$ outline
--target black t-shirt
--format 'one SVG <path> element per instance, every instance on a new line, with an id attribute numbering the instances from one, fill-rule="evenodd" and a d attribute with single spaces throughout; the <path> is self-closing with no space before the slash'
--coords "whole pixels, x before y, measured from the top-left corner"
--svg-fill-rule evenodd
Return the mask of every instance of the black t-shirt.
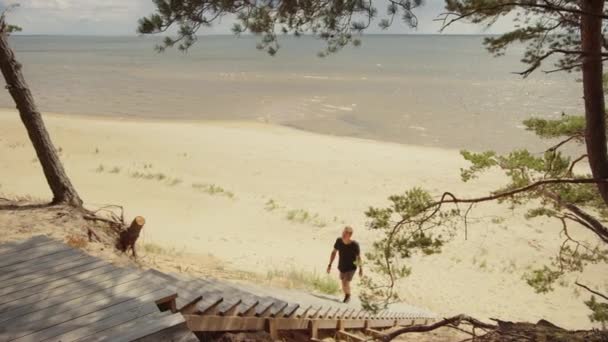
<path id="1" fill-rule="evenodd" d="M 338 238 L 334 245 L 334 249 L 338 251 L 339 255 L 339 259 L 338 268 L 341 272 L 349 272 L 354 271 L 358 268 L 356 267 L 355 262 L 360 254 L 360 250 L 359 245 L 356 241 L 352 241 L 348 244 L 345 244 L 341 238 Z"/>

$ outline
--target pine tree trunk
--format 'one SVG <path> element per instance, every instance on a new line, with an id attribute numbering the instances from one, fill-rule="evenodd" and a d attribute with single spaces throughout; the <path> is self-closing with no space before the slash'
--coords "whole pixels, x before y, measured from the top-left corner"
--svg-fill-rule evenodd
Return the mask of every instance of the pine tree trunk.
<path id="1" fill-rule="evenodd" d="M 66 204 L 77 207 L 82 207 L 82 201 L 68 178 L 44 124 L 42 117 L 36 106 L 32 95 L 21 72 L 21 65 L 16 60 L 13 52 L 8 43 L 8 35 L 3 19 L 0 23 L 2 28 L 0 34 L 0 69 L 3 75 L 10 93 L 15 103 L 41 165 L 47 181 L 53 194 L 53 204 Z"/>
<path id="2" fill-rule="evenodd" d="M 580 0 L 581 11 L 590 15 L 581 15 L 581 45 L 583 53 L 582 71 L 586 125 L 586 132 L 585 136 L 587 152 L 590 166 L 594 178 L 603 179 L 608 179 L 608 162 L 604 92 L 603 81 L 602 48 L 602 18 L 604 7 L 604 0 Z M 608 204 L 608 183 L 598 183 L 598 189 L 605 203 Z"/>

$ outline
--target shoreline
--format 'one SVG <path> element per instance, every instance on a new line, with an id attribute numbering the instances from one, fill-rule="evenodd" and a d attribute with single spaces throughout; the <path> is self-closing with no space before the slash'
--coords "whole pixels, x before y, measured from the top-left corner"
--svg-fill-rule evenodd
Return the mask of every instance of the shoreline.
<path id="1" fill-rule="evenodd" d="M 460 153 L 460 149 L 454 148 L 430 146 L 419 144 L 412 144 L 402 143 L 395 141 L 347 135 L 329 134 L 314 131 L 283 124 L 270 122 L 265 122 L 258 120 L 250 120 L 240 119 L 236 120 L 224 119 L 211 119 L 179 118 L 131 116 L 124 116 L 96 114 L 77 114 L 50 112 L 41 112 L 44 120 L 47 117 L 58 119 L 62 119 L 75 118 L 79 120 L 88 120 L 98 122 L 145 123 L 151 123 L 158 124 L 162 123 L 177 124 L 189 124 L 213 126 L 229 128 L 252 128 L 262 130 L 278 130 L 293 131 L 314 136 L 331 137 L 341 139 L 407 147 Z M 18 110 L 4 107 L 0 107 L 0 116 L 13 111 L 18 116 Z"/>

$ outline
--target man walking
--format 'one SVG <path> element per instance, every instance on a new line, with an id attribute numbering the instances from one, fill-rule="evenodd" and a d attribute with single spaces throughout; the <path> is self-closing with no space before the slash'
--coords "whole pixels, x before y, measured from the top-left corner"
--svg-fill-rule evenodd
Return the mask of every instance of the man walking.
<path id="1" fill-rule="evenodd" d="M 343 302 L 348 303 L 351 297 L 350 284 L 359 265 L 359 275 L 363 276 L 362 269 L 359 244 L 356 241 L 352 240 L 353 228 L 349 226 L 346 226 L 343 231 L 341 237 L 337 238 L 330 256 L 330 261 L 327 270 L 328 275 L 331 271 L 332 264 L 337 254 L 339 255 L 338 268 L 343 291 L 345 296 Z"/>

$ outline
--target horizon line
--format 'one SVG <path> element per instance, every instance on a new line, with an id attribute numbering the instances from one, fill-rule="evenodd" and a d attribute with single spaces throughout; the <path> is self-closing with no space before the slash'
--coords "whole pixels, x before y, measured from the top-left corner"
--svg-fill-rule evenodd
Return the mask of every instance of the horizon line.
<path id="1" fill-rule="evenodd" d="M 13 36 L 19 36 L 23 37 L 34 36 L 46 36 L 50 37 L 54 36 L 69 37 L 152 37 L 173 36 L 170 34 L 144 34 L 146 35 L 138 34 L 73 34 L 53 33 L 49 34 L 45 33 L 20 33 L 16 32 L 10 35 Z M 365 33 L 360 36 L 497 36 L 501 34 L 475 33 Z M 229 36 L 236 37 L 242 36 L 251 37 L 256 37 L 257 35 L 249 33 L 236 35 L 232 33 L 214 33 L 212 34 L 205 34 L 197 35 L 197 37 Z M 285 34 L 278 37 L 298 37 L 291 34 Z M 303 34 L 299 37 L 316 37 L 312 34 Z"/>

